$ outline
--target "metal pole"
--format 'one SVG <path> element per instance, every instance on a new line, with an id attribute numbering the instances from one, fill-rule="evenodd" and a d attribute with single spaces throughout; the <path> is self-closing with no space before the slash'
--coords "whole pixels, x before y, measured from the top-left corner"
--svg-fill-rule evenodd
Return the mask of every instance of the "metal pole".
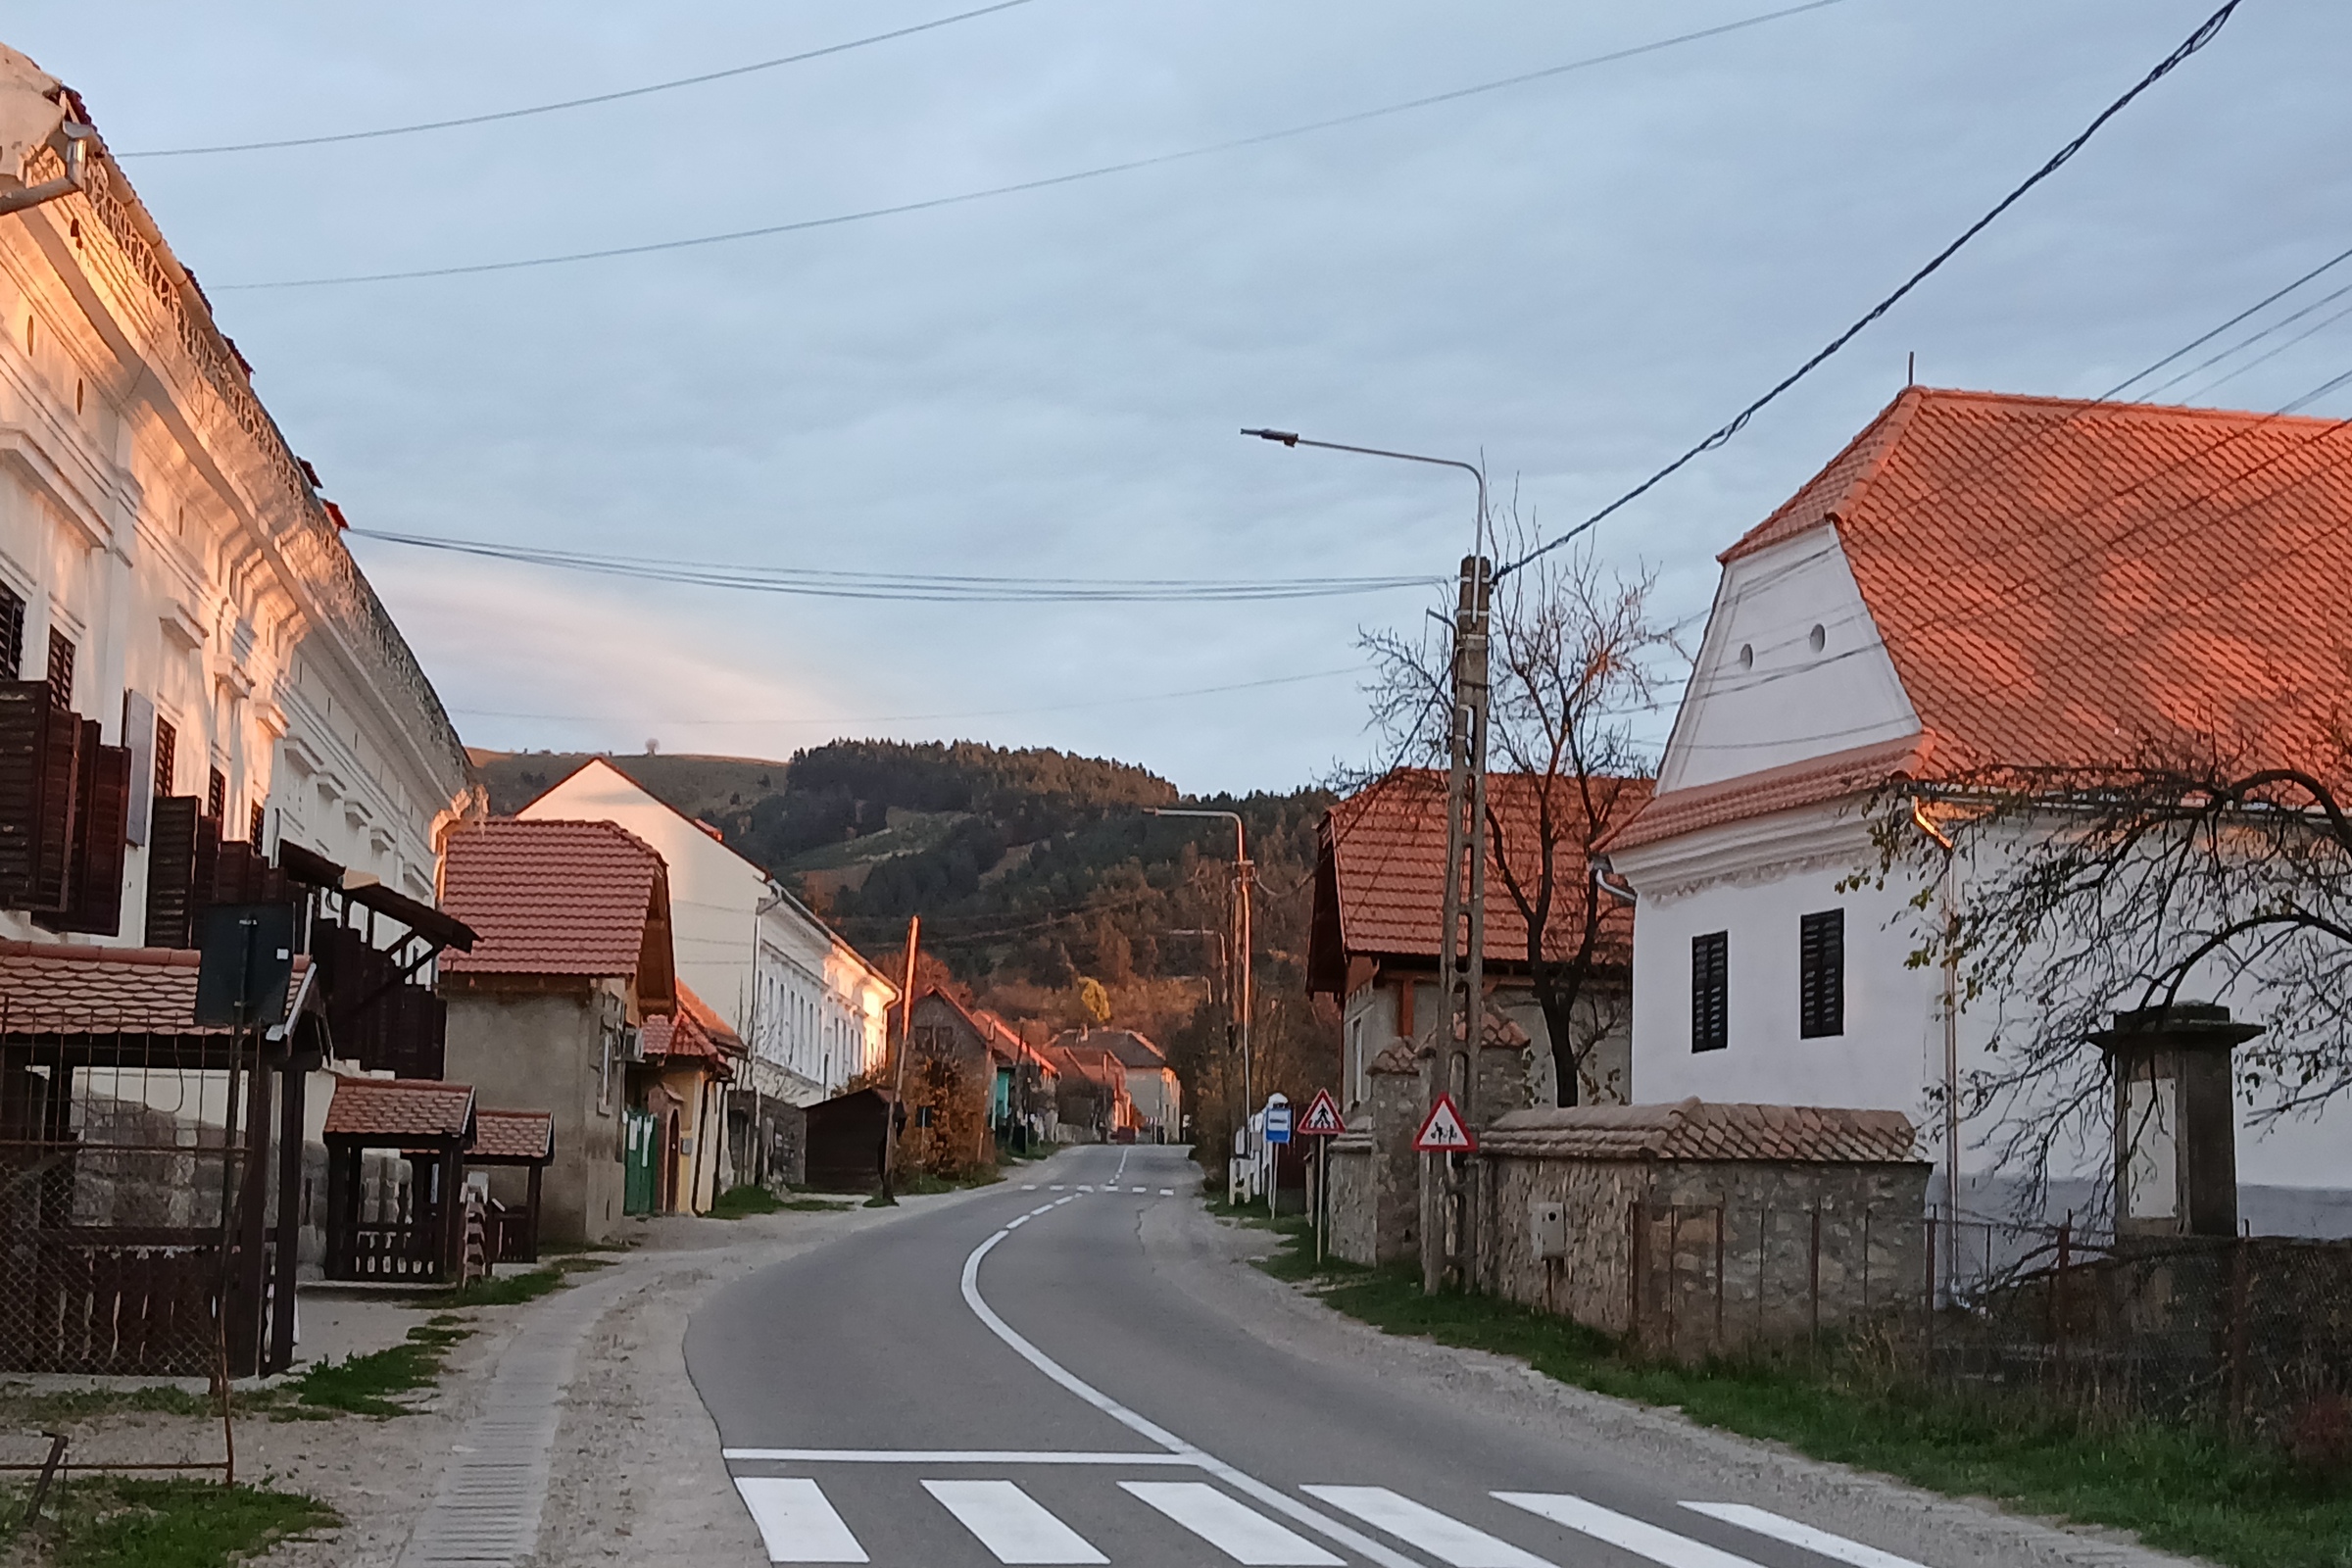
<path id="1" fill-rule="evenodd" d="M 1233 1000 L 1243 1070 L 1240 1123 L 1245 1132 L 1255 1100 L 1250 1036 L 1251 1003 L 1251 894 L 1254 866 L 1248 857 L 1243 817 L 1236 811 L 1204 808 L 1150 808 L 1147 813 L 1157 816 L 1230 820 L 1235 831 L 1234 885 L 1236 893 Z"/>
<path id="2" fill-rule="evenodd" d="M 914 1001 L 914 983 L 919 935 L 919 914 L 909 916 L 901 1009 L 901 1025 L 894 1073 L 893 1102 L 886 1109 L 885 1122 L 886 1134 L 882 1193 L 885 1201 L 895 1202 L 895 1168 L 899 1112 L 903 1105 L 905 1072 L 911 1035 L 911 1010 Z"/>

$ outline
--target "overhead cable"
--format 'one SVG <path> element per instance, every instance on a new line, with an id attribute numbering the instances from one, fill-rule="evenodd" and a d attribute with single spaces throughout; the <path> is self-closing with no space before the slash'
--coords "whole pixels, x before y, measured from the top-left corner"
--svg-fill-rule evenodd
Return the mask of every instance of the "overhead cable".
<path id="1" fill-rule="evenodd" d="M 386 138 L 509 121 L 637 98 L 755 74 L 838 54 L 941 28 L 1032 3 L 1032 0 L 1001 0 L 994 4 L 922 23 L 831 45 L 740 66 L 634 87 L 519 108 L 359 131 L 313 135 L 236 143 L 113 153 L 118 160 L 191 157 L 297 148 Z"/>
<path id="2" fill-rule="evenodd" d="M 1491 93 L 1727 34 L 1846 2 L 1842 0 L 1808 0 L 1802 4 L 1506 77 L 1256 134 L 953 194 L 712 234 L 495 262 L 353 274 L 211 285 L 213 291 L 312 288 L 501 272 L 697 248 L 852 224 L 1043 190 L 1250 148 Z"/>
<path id="3" fill-rule="evenodd" d="M 1825 363 L 1885 315 L 2028 193 L 2073 159 L 2113 117 L 2213 40 L 2241 1 L 2228 0 L 2183 41 L 2042 165 L 1892 291 L 1786 376 L 1725 423 L 1652 474 L 1564 533 L 1500 567 L 1494 574 L 1496 581 L 1587 532 L 1704 454 L 1722 447 L 1741 431 L 1755 415 Z"/>
<path id="4" fill-rule="evenodd" d="M 816 598 L 954 603 L 1039 603 L 1245 602 L 1341 597 L 1431 586 L 1441 580 L 1431 575 L 1320 577 L 1278 579 L 1100 578 L 893 573 L 660 561 L 458 540 L 353 527 L 347 534 L 398 545 L 636 580 Z"/>

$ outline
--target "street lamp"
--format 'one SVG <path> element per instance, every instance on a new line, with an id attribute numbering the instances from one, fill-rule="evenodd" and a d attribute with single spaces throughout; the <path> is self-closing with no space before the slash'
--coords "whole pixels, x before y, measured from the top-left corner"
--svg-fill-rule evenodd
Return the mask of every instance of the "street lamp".
<path id="1" fill-rule="evenodd" d="M 1484 1005 L 1483 959 L 1485 914 L 1489 611 L 1494 566 L 1484 554 L 1488 533 L 1488 490 L 1482 466 L 1459 460 L 1309 439 L 1291 431 L 1245 428 L 1241 433 L 1295 449 L 1301 446 L 1458 469 L 1470 473 L 1478 485 L 1473 553 L 1463 560 L 1455 613 L 1448 718 L 1447 876 L 1443 898 L 1440 987 L 1446 1018 L 1444 1048 L 1425 1084 L 1425 1115 L 1447 1086 L 1457 1060 L 1465 1057 L 1459 1109 L 1466 1124 L 1477 1127 L 1478 1054 Z M 1424 1155 L 1420 1238 L 1424 1291 L 1435 1294 L 1447 1267 L 1446 1206 L 1460 1198 L 1447 1156 Z M 1477 1204 L 1458 1206 L 1459 1254 L 1467 1254 Z"/>
<path id="2" fill-rule="evenodd" d="M 1251 933 L 1250 893 L 1254 869 L 1247 855 L 1243 822 L 1239 813 L 1226 810 L 1195 808 L 1147 808 L 1150 815 L 1231 820 L 1235 834 L 1234 880 L 1237 892 L 1236 906 L 1237 931 L 1234 946 L 1238 974 L 1233 996 L 1244 1072 L 1242 1110 L 1245 1127 L 1250 1111 L 1253 1089 L 1250 1050 Z"/>

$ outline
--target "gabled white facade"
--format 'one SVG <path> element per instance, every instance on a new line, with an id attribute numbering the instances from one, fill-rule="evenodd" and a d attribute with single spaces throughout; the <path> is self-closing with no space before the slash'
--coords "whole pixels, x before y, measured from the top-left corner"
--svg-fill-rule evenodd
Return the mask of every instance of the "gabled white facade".
<path id="1" fill-rule="evenodd" d="M 244 366 L 111 159 L 89 156 L 86 189 L 0 219 L 0 587 L 24 606 L 22 648 L 3 679 L 43 679 L 53 633 L 73 650 L 71 707 L 102 726 L 102 743 L 134 751 L 134 781 L 121 943 L 143 940 L 148 793 L 206 796 L 220 774 L 223 838 L 247 839 L 258 811 L 264 852 L 289 838 L 421 901 L 433 898 L 437 831 L 466 802 L 469 788 L 460 743 L 431 686 L 344 546 L 325 503 L 254 394 Z M 64 106 L 54 81 L 22 56 L 0 46 L 0 192 L 61 176 Z M 60 941 L 19 913 L 0 912 L 0 937 Z M 161 723 L 172 737 L 170 776 L 155 768 Z"/>
<path id="2" fill-rule="evenodd" d="M 1944 891 L 1891 880 L 1885 888 L 1840 885 L 1876 862 L 1859 793 L 1694 827 L 1670 837 L 1609 851 L 1613 868 L 1636 888 L 1632 1098 L 1644 1104 L 1684 1099 L 1897 1109 L 1921 1130 L 1921 1154 L 1938 1163 L 1930 1200 L 1945 1203 L 1942 1091 L 1948 1080 L 1942 970 L 1909 963 L 1921 940 L 1913 896 Z M 1660 805 L 1682 790 L 1743 789 L 1750 776 L 1923 735 L 1920 720 L 1885 647 L 1833 526 L 1819 526 L 1730 561 L 1660 767 Z M 2352 1235 L 2352 1156 L 2345 1152 L 2346 1113 L 2256 1130 L 2241 1109 L 2238 1149 L 2243 1213 L 2259 1230 Z M 1806 914 L 1843 910 L 1842 1029 L 1809 1039 L 1800 1030 L 1800 928 Z M 1983 1125 L 1961 1125 L 1958 1140 L 1960 1208 L 1984 1217 L 2007 1213 L 2013 1173 L 1994 1168 Z M 1722 1049 L 1694 1050 L 1694 942 L 1719 932 L 1727 949 L 1726 1028 Z M 1959 1010 L 1953 1041 L 1959 1077 L 1986 1064 L 1990 998 Z M 2068 1154 L 2054 1201 L 2080 1201 L 2108 1155 L 2104 1148 Z M 2258 997 L 2221 996 L 2242 1018 L 2259 1015 Z"/>
<path id="3" fill-rule="evenodd" d="M 604 820 L 618 824 L 654 847 L 668 864 L 673 950 L 678 978 L 738 1031 L 751 1052 L 743 1087 L 804 1105 L 836 1094 L 850 1078 L 880 1063 L 887 1051 L 888 1012 L 898 990 L 813 914 L 754 864 L 726 847 L 711 828 L 687 817 L 599 758 L 527 804 L 518 815 L 539 819 Z"/>

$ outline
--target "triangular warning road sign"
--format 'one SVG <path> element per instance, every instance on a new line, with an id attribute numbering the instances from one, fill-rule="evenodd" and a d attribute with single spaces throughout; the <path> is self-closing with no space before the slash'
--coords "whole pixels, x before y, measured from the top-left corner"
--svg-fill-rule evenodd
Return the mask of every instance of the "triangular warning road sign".
<path id="1" fill-rule="evenodd" d="M 1414 1151 L 1426 1152 L 1463 1152 L 1476 1151 L 1476 1143 L 1449 1095 L 1442 1093 L 1430 1111 L 1414 1141 Z"/>
<path id="2" fill-rule="evenodd" d="M 1304 1114 L 1297 1124 L 1296 1130 L 1299 1135 L 1309 1137 L 1342 1135 L 1347 1131 L 1342 1115 L 1333 1095 L 1327 1090 L 1320 1090 Z"/>

